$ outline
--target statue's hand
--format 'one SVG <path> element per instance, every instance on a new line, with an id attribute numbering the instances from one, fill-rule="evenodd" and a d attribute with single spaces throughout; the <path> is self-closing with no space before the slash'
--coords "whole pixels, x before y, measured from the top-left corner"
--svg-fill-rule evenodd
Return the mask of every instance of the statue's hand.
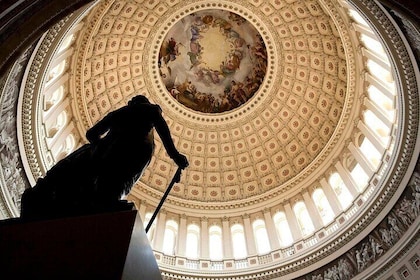
<path id="1" fill-rule="evenodd" d="M 173 178 L 173 182 L 175 183 L 179 183 L 181 178 L 182 169 L 180 168 L 179 167 L 176 173 Z"/>
<path id="2" fill-rule="evenodd" d="M 174 158 L 175 163 L 180 167 L 178 168 L 185 169 L 187 166 L 188 168 L 189 163 L 187 157 L 184 155 L 178 153 Z"/>

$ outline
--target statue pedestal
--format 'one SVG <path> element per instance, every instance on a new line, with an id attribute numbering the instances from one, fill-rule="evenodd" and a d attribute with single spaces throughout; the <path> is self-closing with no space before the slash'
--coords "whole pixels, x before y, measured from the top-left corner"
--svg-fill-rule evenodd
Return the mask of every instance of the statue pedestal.
<path id="1" fill-rule="evenodd" d="M 162 280 L 161 275 L 148 240 L 143 228 L 142 222 L 136 210 L 116 212 L 48 220 L 30 221 L 15 219 L 0 221 L 0 274 L 2 279 L 79 279 L 128 279 L 145 279 L 152 280 L 157 279 Z"/>

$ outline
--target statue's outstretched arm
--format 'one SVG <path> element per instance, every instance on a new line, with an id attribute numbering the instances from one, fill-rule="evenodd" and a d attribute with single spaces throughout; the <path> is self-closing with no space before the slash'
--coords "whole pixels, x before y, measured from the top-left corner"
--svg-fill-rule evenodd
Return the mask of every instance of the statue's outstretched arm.
<path id="1" fill-rule="evenodd" d="M 179 153 L 175 146 L 171 136 L 169 128 L 161 113 L 161 109 L 159 107 L 159 111 L 156 115 L 155 122 L 155 128 L 158 134 L 161 139 L 166 150 L 168 154 L 176 163 L 179 167 L 183 169 L 187 167 L 189 164 L 187 158 L 183 155 Z"/>
<path id="2" fill-rule="evenodd" d="M 102 137 L 110 128 L 110 124 L 113 113 L 111 112 L 86 132 L 86 137 L 90 143 L 95 143 L 102 138 Z"/>

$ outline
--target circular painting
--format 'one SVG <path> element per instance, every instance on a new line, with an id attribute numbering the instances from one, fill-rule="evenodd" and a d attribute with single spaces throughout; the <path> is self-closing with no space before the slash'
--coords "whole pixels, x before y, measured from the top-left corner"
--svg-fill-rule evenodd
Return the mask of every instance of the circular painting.
<path id="1" fill-rule="evenodd" d="M 206 10 L 191 14 L 181 19 L 169 30 L 160 48 L 158 66 L 163 83 L 172 97 L 185 106 L 199 112 L 208 113 L 219 113 L 232 110 L 244 104 L 256 93 L 263 81 L 266 73 L 267 61 L 267 54 L 264 42 L 255 27 L 242 17 L 232 12 L 221 10 Z"/>

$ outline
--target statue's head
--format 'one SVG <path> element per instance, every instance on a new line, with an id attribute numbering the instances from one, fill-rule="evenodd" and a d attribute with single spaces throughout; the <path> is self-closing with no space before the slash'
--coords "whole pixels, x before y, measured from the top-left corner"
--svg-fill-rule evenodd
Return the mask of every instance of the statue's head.
<path id="1" fill-rule="evenodd" d="M 150 102 L 147 97 L 146 97 L 143 95 L 138 95 L 134 97 L 128 102 L 128 105 L 147 104 L 150 104 Z"/>

